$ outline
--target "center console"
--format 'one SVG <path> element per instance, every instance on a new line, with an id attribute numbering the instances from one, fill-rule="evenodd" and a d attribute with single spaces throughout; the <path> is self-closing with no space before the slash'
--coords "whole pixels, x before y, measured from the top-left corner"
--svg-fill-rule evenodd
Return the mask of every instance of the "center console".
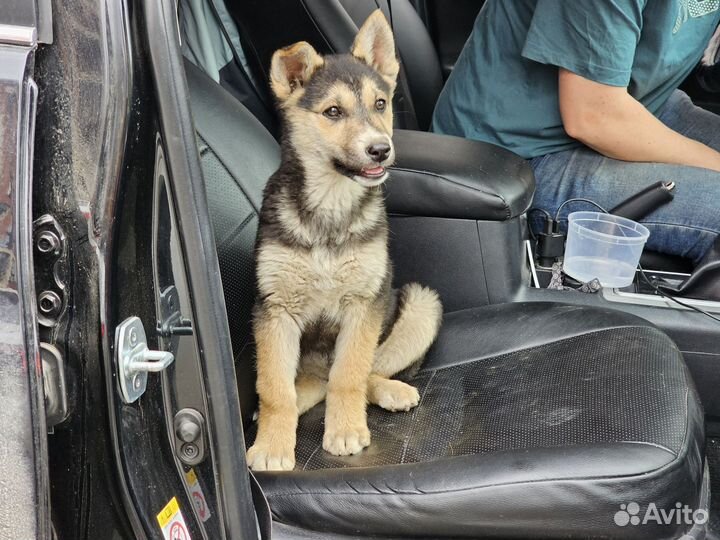
<path id="1" fill-rule="evenodd" d="M 505 302 L 515 294 L 519 283 L 525 283 L 529 275 L 523 252 L 510 246 L 521 246 L 527 230 L 526 213 L 531 204 L 535 188 L 534 176 L 527 162 L 511 152 L 490 144 L 455 137 L 415 131 L 396 130 L 394 138 L 397 159 L 386 187 L 386 202 L 390 223 L 390 252 L 395 265 L 395 283 L 399 284 L 415 281 L 431 286 L 439 292 L 446 312 L 484 305 Z"/>
<path id="2" fill-rule="evenodd" d="M 720 332 L 720 322 L 662 296 L 639 275 L 631 286 L 621 289 L 603 289 L 594 294 L 548 289 L 550 269 L 537 266 L 529 238 L 526 216 L 534 191 L 534 177 L 526 161 L 510 152 L 489 144 L 429 133 L 398 130 L 395 136 L 397 163 L 386 186 L 387 207 L 390 218 L 390 249 L 395 268 L 395 285 L 417 281 L 434 288 L 440 293 L 446 313 L 478 306 L 514 302 L 553 302 L 610 308 L 634 314 L 652 322 L 667 333 L 680 348 L 700 393 L 707 416 L 720 415 Z M 681 288 L 691 275 L 685 272 L 659 272 L 648 266 L 646 273 L 652 282 L 662 282 L 669 290 Z M 720 302 L 700 299 L 682 296 L 681 302 L 720 317 Z M 709 271 L 706 283 L 720 283 Z M 530 318 L 516 324 L 534 324 Z"/>

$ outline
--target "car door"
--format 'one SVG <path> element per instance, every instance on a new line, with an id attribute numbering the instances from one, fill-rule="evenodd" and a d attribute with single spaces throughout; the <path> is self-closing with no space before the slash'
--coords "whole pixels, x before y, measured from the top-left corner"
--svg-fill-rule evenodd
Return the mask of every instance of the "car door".
<path id="1" fill-rule="evenodd" d="M 56 258 L 38 257 L 37 271 L 44 277 L 42 292 L 55 293 L 58 303 L 48 303 L 48 316 L 39 318 L 42 338 L 56 355 L 58 371 L 65 376 L 64 413 L 57 416 L 49 439 L 51 503 L 58 538 L 191 539 L 256 538 L 258 529 L 250 490 L 229 333 L 190 115 L 181 108 L 184 79 L 171 70 L 180 66 L 175 8 L 173 2 L 100 0 L 79 0 L 55 4 L 55 43 L 38 51 L 40 95 L 33 215 L 37 232 L 54 232 Z"/>
<path id="2" fill-rule="evenodd" d="M 131 498 L 147 538 L 256 538 L 257 528 L 247 468 L 244 461 L 243 438 L 231 346 L 217 260 L 180 59 L 176 10 L 174 2 L 150 0 L 133 4 L 131 12 L 131 42 L 134 48 L 133 111 L 142 121 L 131 128 L 125 155 L 124 179 L 115 240 L 108 318 L 113 350 L 113 371 L 116 379 L 114 408 L 118 427 L 118 449 Z"/>
<path id="3" fill-rule="evenodd" d="M 49 539 L 51 532 L 49 505 L 48 463 L 42 367 L 37 326 L 37 308 L 33 275 L 32 221 L 31 210 L 32 164 L 37 87 L 34 82 L 34 54 L 38 41 L 38 7 L 35 3 L 14 0 L 0 7 L 0 382 L 0 430 L 0 516 L 0 537 L 20 540 Z M 41 37 L 46 40 L 50 37 L 44 31 Z"/>

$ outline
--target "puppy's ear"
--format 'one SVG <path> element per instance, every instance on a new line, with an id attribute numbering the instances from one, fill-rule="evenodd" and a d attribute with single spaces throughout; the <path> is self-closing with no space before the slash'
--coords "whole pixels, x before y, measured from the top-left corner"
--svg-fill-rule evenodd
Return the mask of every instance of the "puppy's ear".
<path id="1" fill-rule="evenodd" d="M 303 41 L 276 51 L 272 56 L 270 74 L 272 90 L 280 102 L 284 102 L 295 91 L 305 85 L 316 70 L 323 65 L 323 59 L 308 42 Z"/>
<path id="2" fill-rule="evenodd" d="M 350 52 L 356 58 L 364 62 L 377 71 L 394 86 L 399 70 L 399 64 L 396 57 L 394 40 L 391 28 L 381 10 L 377 9 L 369 16 L 360 29 L 355 39 Z"/>

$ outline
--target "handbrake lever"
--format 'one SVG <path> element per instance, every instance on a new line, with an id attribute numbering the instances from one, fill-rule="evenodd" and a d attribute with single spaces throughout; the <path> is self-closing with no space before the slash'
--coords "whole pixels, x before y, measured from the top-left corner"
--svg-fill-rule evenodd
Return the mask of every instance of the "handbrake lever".
<path id="1" fill-rule="evenodd" d="M 638 221 L 674 199 L 674 195 L 675 183 L 671 181 L 660 181 L 642 190 L 619 204 L 610 210 L 608 213 L 636 221 Z"/>

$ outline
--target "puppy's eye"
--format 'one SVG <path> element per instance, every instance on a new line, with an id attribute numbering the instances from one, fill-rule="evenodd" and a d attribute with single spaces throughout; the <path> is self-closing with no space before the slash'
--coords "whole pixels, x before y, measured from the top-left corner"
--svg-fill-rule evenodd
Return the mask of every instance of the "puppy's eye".
<path id="1" fill-rule="evenodd" d="M 342 114 L 342 110 L 338 107 L 336 106 L 332 106 L 328 108 L 323 112 L 324 116 L 335 119 L 341 117 L 343 113 Z"/>
<path id="2" fill-rule="evenodd" d="M 375 103 L 375 106 L 376 110 L 381 112 L 385 110 L 386 108 L 386 101 L 383 99 L 377 99 Z"/>

